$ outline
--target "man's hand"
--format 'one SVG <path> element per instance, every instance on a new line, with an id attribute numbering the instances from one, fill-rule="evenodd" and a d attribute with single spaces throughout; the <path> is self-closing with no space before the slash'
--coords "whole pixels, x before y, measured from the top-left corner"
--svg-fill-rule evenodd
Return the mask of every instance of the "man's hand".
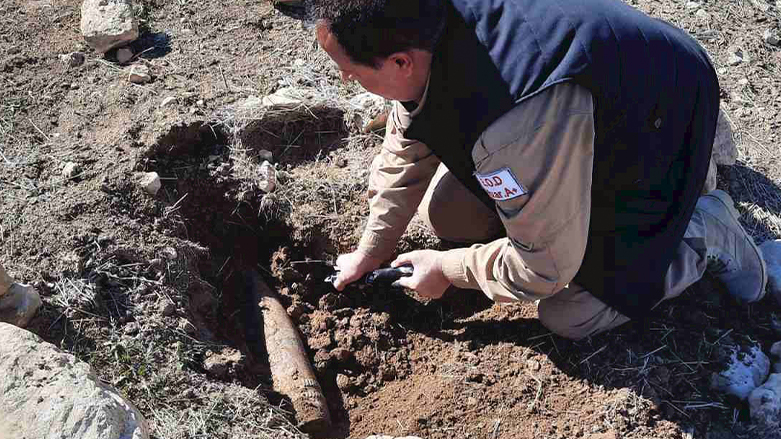
<path id="1" fill-rule="evenodd" d="M 441 298 L 447 289 L 451 284 L 443 273 L 441 264 L 442 256 L 442 252 L 431 250 L 421 250 L 400 255 L 391 265 L 395 267 L 407 264 L 412 265 L 414 270 L 413 275 L 409 277 L 404 277 L 398 280 L 397 284 L 415 291 L 420 295 L 424 297 L 435 299 Z"/>
<path id="2" fill-rule="evenodd" d="M 341 255 L 337 258 L 336 265 L 338 272 L 337 278 L 334 284 L 335 289 L 339 291 L 343 291 L 347 285 L 359 279 L 368 272 L 378 268 L 383 260 L 368 255 L 357 250 L 351 253 Z"/>

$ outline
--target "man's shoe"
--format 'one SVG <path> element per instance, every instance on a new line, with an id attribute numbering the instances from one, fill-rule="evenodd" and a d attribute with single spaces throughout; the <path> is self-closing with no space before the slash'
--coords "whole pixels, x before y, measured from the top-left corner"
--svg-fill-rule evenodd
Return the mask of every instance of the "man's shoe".
<path id="1" fill-rule="evenodd" d="M 767 280 L 767 269 L 761 254 L 750 235 L 748 235 L 739 222 L 739 215 L 730 196 L 722 190 L 716 190 L 700 197 L 696 205 L 695 213 L 699 213 L 703 219 L 706 228 L 707 264 L 706 270 L 724 283 L 730 295 L 742 302 L 749 303 L 761 300 L 765 295 Z"/>

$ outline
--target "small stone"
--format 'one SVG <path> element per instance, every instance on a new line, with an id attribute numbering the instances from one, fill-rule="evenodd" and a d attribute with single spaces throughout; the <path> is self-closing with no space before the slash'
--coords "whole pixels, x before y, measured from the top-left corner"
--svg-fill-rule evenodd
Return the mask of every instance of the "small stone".
<path id="1" fill-rule="evenodd" d="M 204 369 L 208 374 L 221 379 L 226 378 L 230 373 L 232 369 L 234 370 L 238 367 L 242 367 L 242 355 L 238 350 L 230 348 L 225 348 L 221 353 L 210 353 L 204 361 Z"/>
<path id="2" fill-rule="evenodd" d="M 354 384 L 352 380 L 347 376 L 343 374 L 337 374 L 336 383 L 340 390 L 344 391 L 348 391 L 354 389 Z"/>
<path id="3" fill-rule="evenodd" d="M 170 96 L 163 99 L 160 104 L 160 108 L 163 108 L 167 106 L 176 101 L 176 98 L 172 96 Z"/>
<path id="4" fill-rule="evenodd" d="M 770 427 L 778 427 L 781 422 L 781 374 L 776 373 L 770 376 L 766 383 L 752 391 L 748 399 L 749 400 L 750 414 L 753 421 L 760 425 Z"/>
<path id="5" fill-rule="evenodd" d="M 540 370 L 541 366 L 539 362 L 536 360 L 531 359 L 526 361 L 526 367 L 532 371 L 536 371 Z"/>
<path id="6" fill-rule="evenodd" d="M 144 65 L 138 64 L 130 67 L 128 71 L 128 78 L 131 83 L 138 84 L 143 84 L 147 83 L 151 81 L 151 77 L 149 73 L 149 68 Z"/>
<path id="7" fill-rule="evenodd" d="M 342 348 L 336 348 L 330 353 L 338 362 L 344 363 L 353 358 L 353 354 L 350 350 Z"/>
<path id="8" fill-rule="evenodd" d="M 777 303 L 781 305 L 781 240 L 763 242 L 759 247 L 766 265 L 768 277 L 768 290 Z"/>
<path id="9" fill-rule="evenodd" d="M 168 317 L 172 316 L 176 314 L 176 305 L 168 300 L 164 300 L 160 305 L 159 307 L 160 313 L 164 316 Z"/>
<path id="10" fill-rule="evenodd" d="M 342 157 L 343 158 L 338 158 L 336 161 L 336 166 L 340 168 L 344 168 L 347 167 L 348 163 L 348 161 L 347 159 Z"/>
<path id="11" fill-rule="evenodd" d="M 267 193 L 273 192 L 276 187 L 276 171 L 272 164 L 268 161 L 264 161 L 260 167 L 260 179 L 258 185 L 260 190 Z"/>
<path id="12" fill-rule="evenodd" d="M 772 29 L 767 29 L 763 34 L 763 41 L 768 44 L 775 46 L 781 46 L 781 36 L 776 30 Z"/>
<path id="13" fill-rule="evenodd" d="M 749 84 L 749 80 L 747 78 L 743 78 L 738 81 L 739 86 L 740 85 L 743 86 L 747 86 Z"/>
<path id="14" fill-rule="evenodd" d="M 701 4 L 697 2 L 692 2 L 689 2 L 685 4 L 686 9 L 691 9 L 689 10 L 695 9 L 699 9 L 701 6 Z"/>
<path id="15" fill-rule="evenodd" d="M 131 0 L 84 0 L 81 9 L 81 31 L 85 41 L 99 53 L 104 53 L 114 48 L 129 44 L 139 37 L 139 28 Z"/>
<path id="16" fill-rule="evenodd" d="M 746 349 L 735 347 L 729 348 L 731 352 L 724 370 L 718 373 L 714 373 L 711 378 L 711 388 L 717 391 L 731 395 L 742 401 L 746 399 L 752 391 L 764 382 L 770 372 L 770 360 L 761 350 L 759 346 L 753 345 Z"/>
<path id="17" fill-rule="evenodd" d="M 124 64 L 130 62 L 134 56 L 134 52 L 129 47 L 124 47 L 117 50 L 116 57 L 118 62 Z"/>
<path id="18" fill-rule="evenodd" d="M 694 16 L 702 21 L 709 21 L 711 17 L 711 16 L 707 11 L 703 9 L 698 9 Z"/>
<path id="19" fill-rule="evenodd" d="M 80 66 L 85 62 L 86 58 L 85 54 L 81 52 L 71 52 L 73 53 L 59 55 L 59 58 L 63 64 L 64 64 L 68 67 L 72 68 Z"/>
<path id="20" fill-rule="evenodd" d="M 136 173 L 136 180 L 139 187 L 144 191 L 150 195 L 155 196 L 161 187 L 161 183 L 159 175 L 155 172 L 150 172 L 146 173 Z"/>
<path id="21" fill-rule="evenodd" d="M 126 335 L 134 335 L 138 333 L 140 329 L 138 324 L 135 322 L 132 322 L 128 323 L 124 326 L 123 331 Z"/>
<path id="22" fill-rule="evenodd" d="M 69 180 L 74 178 L 79 175 L 81 171 L 79 167 L 76 163 L 71 162 L 67 162 L 64 166 L 62 171 L 62 175 L 64 178 Z"/>
<path id="23" fill-rule="evenodd" d="M 200 107 L 204 106 L 204 100 L 198 100 L 196 103 L 197 106 L 202 106 Z"/>
<path id="24" fill-rule="evenodd" d="M 735 48 L 730 51 L 729 57 L 727 63 L 730 66 L 735 66 L 740 64 L 745 61 L 745 56 L 743 50 L 739 48 Z"/>
<path id="25" fill-rule="evenodd" d="M 258 156 L 260 160 L 266 161 L 270 163 L 273 163 L 273 153 L 270 151 L 263 149 L 259 151 L 258 152 Z"/>

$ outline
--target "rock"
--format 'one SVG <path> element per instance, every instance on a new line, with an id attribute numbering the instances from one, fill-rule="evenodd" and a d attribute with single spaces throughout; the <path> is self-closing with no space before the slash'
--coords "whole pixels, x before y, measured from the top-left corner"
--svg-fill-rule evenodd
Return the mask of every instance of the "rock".
<path id="1" fill-rule="evenodd" d="M 155 196 L 161 187 L 161 183 L 159 175 L 155 172 L 149 172 L 145 173 L 136 173 L 136 181 L 139 187 L 144 191 L 150 195 Z"/>
<path id="2" fill-rule="evenodd" d="M 367 111 L 371 113 L 377 114 L 384 109 L 386 100 L 383 97 L 369 92 L 365 92 L 354 97 L 349 101 L 351 105 L 357 109 Z"/>
<path id="3" fill-rule="evenodd" d="M 749 403 L 751 419 L 756 423 L 762 426 L 777 427 L 781 424 L 781 373 L 771 374 L 766 383 L 752 391 L 748 399 Z"/>
<path id="4" fill-rule="evenodd" d="M 686 3 L 685 7 L 690 10 L 697 9 L 698 9 L 702 6 L 701 5 L 700 3 L 691 1 L 691 2 Z"/>
<path id="5" fill-rule="evenodd" d="M 87 43 L 100 53 L 104 53 L 114 48 L 126 45 L 138 38 L 139 34 L 138 21 L 135 16 L 131 0 L 84 0 L 81 9 L 81 32 Z"/>
<path id="6" fill-rule="evenodd" d="M 746 61 L 746 56 L 741 48 L 733 48 L 729 51 L 729 55 L 727 63 L 730 66 L 735 66 L 742 63 Z"/>
<path id="7" fill-rule="evenodd" d="M 15 283 L 10 286 L 5 294 L 0 294 L 0 322 L 5 322 L 20 327 L 25 327 L 35 315 L 42 304 L 40 296 L 33 286 Z"/>
<path id="8" fill-rule="evenodd" d="M 70 162 L 66 162 L 61 173 L 64 178 L 70 180 L 79 175 L 81 171 L 77 163 Z"/>
<path id="9" fill-rule="evenodd" d="M 68 54 L 63 54 L 59 56 L 60 61 L 65 65 L 70 68 L 81 66 L 85 62 L 86 58 L 85 54 L 81 52 L 73 52 Z"/>
<path id="10" fill-rule="evenodd" d="M 703 9 L 698 9 L 694 16 L 702 21 L 709 21 L 711 17 L 711 16 L 708 12 Z"/>
<path id="11" fill-rule="evenodd" d="M 719 113 L 712 155 L 713 159 L 717 165 L 727 166 L 731 166 L 735 164 L 738 156 L 738 151 L 733 136 L 733 130 L 727 114 L 721 109 Z"/>
<path id="12" fill-rule="evenodd" d="M 135 55 L 133 51 L 128 47 L 123 47 L 117 50 L 116 57 L 118 62 L 123 64 L 127 63 L 131 61 Z"/>
<path id="13" fill-rule="evenodd" d="M 770 360 L 761 350 L 759 346 L 753 345 L 747 348 L 732 347 L 726 368 L 718 373 L 714 373 L 711 378 L 711 389 L 736 397 L 742 401 L 746 399 L 752 391 L 762 384 L 768 376 L 770 368 Z"/>
<path id="14" fill-rule="evenodd" d="M 0 438 L 68 438 L 91 439 L 149 439 L 147 423 L 137 409 L 113 388 L 103 383 L 94 373 L 89 365 L 45 342 L 35 335 L 14 326 L 0 323 L 0 385 Z"/>
<path id="15" fill-rule="evenodd" d="M 702 195 L 706 194 L 716 189 L 717 185 L 717 167 L 713 157 L 711 157 L 705 184 L 703 188 Z"/>
<path id="16" fill-rule="evenodd" d="M 336 383 L 340 390 L 344 391 L 348 391 L 354 389 L 354 384 L 351 379 L 347 376 L 343 374 L 337 374 Z"/>
<path id="17" fill-rule="evenodd" d="M 272 164 L 268 161 L 264 161 L 260 167 L 260 180 L 258 184 L 261 191 L 268 193 L 273 192 L 276 187 L 276 171 Z"/>
<path id="18" fill-rule="evenodd" d="M 270 163 L 273 163 L 273 153 L 270 151 L 263 149 L 258 152 L 258 156 L 260 160 L 266 161 Z"/>
<path id="19" fill-rule="evenodd" d="M 172 103 L 176 102 L 176 98 L 172 96 L 170 96 L 165 98 L 161 101 L 160 108 L 163 108 L 171 104 Z"/>
<path id="20" fill-rule="evenodd" d="M 773 241 L 767 241 L 759 246 L 766 264 L 768 276 L 768 287 L 769 291 L 779 305 L 781 302 L 781 240 L 777 240 Z"/>
<path id="21" fill-rule="evenodd" d="M 139 64 L 131 66 L 128 70 L 128 79 L 131 83 L 138 84 L 142 84 L 147 83 L 151 81 L 151 77 L 149 73 L 149 68 L 144 65 Z"/>
<path id="22" fill-rule="evenodd" d="M 204 361 L 204 370 L 209 374 L 218 378 L 225 378 L 230 374 L 234 374 L 237 368 L 241 368 L 243 364 L 242 361 L 242 355 L 240 351 L 230 348 L 225 348 L 222 352 L 210 354 Z"/>
<path id="23" fill-rule="evenodd" d="M 287 87 L 277 90 L 274 94 L 263 97 L 260 103 L 262 107 L 279 109 L 294 108 L 301 106 L 306 100 L 305 96 L 300 93 L 298 89 L 291 87 Z"/>
<path id="24" fill-rule="evenodd" d="M 763 34 L 763 41 L 768 44 L 775 46 L 781 46 L 781 37 L 778 32 L 773 29 L 767 29 Z"/>
<path id="25" fill-rule="evenodd" d="M 165 300 L 160 303 L 159 310 L 162 315 L 167 317 L 172 316 L 176 314 L 176 305 L 170 301 L 166 300 Z"/>

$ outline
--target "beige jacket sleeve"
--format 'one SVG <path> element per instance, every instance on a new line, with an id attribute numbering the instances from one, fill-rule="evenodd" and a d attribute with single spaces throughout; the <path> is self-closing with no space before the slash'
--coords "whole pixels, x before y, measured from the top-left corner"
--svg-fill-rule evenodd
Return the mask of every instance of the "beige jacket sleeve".
<path id="1" fill-rule="evenodd" d="M 440 162 L 426 145 L 418 141 L 407 139 L 404 134 L 412 119 L 420 110 L 425 102 L 425 94 L 416 111 L 409 112 L 398 102 L 394 102 L 386 127 L 386 132 L 381 152 L 376 156 L 372 164 L 369 183 L 370 215 L 358 247 L 359 251 L 381 259 L 388 259 L 392 254 L 398 241 L 412 218 Z"/>
<path id="2" fill-rule="evenodd" d="M 489 178 L 483 186 L 495 199 L 498 213 L 507 232 L 507 237 L 490 243 L 446 252 L 442 269 L 453 285 L 463 288 L 479 289 L 496 302 L 544 299 L 566 287 L 580 268 L 585 252 L 589 227 L 593 160 L 594 126 L 592 95 L 585 88 L 572 84 L 559 84 L 520 104 L 489 127 L 483 134 L 472 151 L 477 170 L 476 177 Z M 498 176 L 502 182 L 491 176 Z"/>

